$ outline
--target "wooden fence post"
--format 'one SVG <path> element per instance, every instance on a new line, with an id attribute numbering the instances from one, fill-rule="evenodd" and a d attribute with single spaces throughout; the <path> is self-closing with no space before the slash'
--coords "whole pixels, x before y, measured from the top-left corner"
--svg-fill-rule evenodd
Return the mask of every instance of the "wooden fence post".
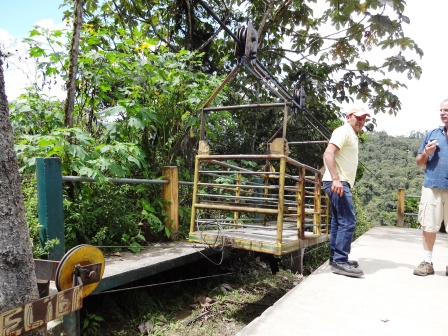
<path id="1" fill-rule="evenodd" d="M 169 182 L 168 184 L 163 184 L 162 191 L 162 195 L 164 202 L 164 209 L 168 216 L 165 226 L 171 230 L 173 239 L 177 239 L 178 233 L 178 185 L 179 187 L 178 178 L 178 171 L 177 167 L 173 166 L 163 167 L 162 171 L 163 175 L 163 178 Z"/>
<path id="2" fill-rule="evenodd" d="M 398 188 L 398 195 L 397 214 L 397 227 L 404 227 L 404 218 L 405 198 L 405 189 L 403 188 Z"/>

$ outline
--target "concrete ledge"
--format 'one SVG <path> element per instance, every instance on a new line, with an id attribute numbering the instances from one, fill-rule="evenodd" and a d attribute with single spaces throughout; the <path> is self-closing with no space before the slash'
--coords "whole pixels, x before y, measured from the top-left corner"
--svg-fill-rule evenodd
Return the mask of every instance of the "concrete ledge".
<path id="1" fill-rule="evenodd" d="M 197 261 L 220 253 L 218 250 L 208 248 L 204 245 L 184 242 L 173 242 L 154 244 L 150 246 L 146 246 L 144 250 L 138 253 L 127 252 L 122 252 L 116 256 L 105 256 L 105 268 L 102 280 L 91 294 L 99 293 L 141 279 Z M 74 336 L 67 329 L 63 320 L 56 320 L 47 324 L 48 335 L 61 335 Z M 50 293 L 52 294 L 57 292 L 54 282 L 50 282 Z"/>

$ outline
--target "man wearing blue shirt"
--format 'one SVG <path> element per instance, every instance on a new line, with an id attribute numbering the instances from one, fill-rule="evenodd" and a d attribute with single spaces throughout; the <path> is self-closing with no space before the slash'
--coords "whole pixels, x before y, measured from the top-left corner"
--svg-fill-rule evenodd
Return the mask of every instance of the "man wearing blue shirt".
<path id="1" fill-rule="evenodd" d="M 422 187 L 421 202 L 420 200 L 418 219 L 422 229 L 423 235 L 422 239 L 423 243 L 424 259 L 414 271 L 414 275 L 424 276 L 434 274 L 434 270 L 432 260 L 432 253 L 436 237 L 436 232 L 439 231 L 442 221 L 448 224 L 448 139 L 447 135 L 448 125 L 448 99 L 444 99 L 440 106 L 440 116 L 441 120 L 444 125 L 430 131 L 424 139 L 416 159 L 418 167 L 425 167 L 424 181 Z M 445 272 L 448 276 L 448 265 Z"/>

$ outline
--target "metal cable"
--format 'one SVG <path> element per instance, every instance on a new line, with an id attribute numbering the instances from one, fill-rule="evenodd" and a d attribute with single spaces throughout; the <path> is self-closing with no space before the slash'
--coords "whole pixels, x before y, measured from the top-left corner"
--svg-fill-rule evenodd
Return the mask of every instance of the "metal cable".
<path id="1" fill-rule="evenodd" d="M 212 249 L 221 253 L 221 259 L 218 264 L 212 260 L 207 256 L 205 254 L 198 250 L 196 251 L 199 253 L 205 258 L 212 263 L 216 265 L 221 265 L 224 258 L 225 238 L 223 234 L 222 233 L 222 226 L 219 225 L 216 220 L 213 224 L 217 226 L 218 226 L 218 233 L 216 236 L 216 241 L 211 244 L 207 243 L 203 235 L 204 230 L 200 230 L 202 229 L 200 228 L 205 226 L 203 224 L 199 224 L 199 212 L 196 218 L 197 228 L 197 230 L 200 231 L 200 238 L 202 242 L 202 244 L 206 245 L 208 248 Z M 217 242 L 220 237 L 221 235 L 221 245 L 217 244 Z M 219 248 L 215 248 L 215 246 L 222 246 Z M 196 245 L 193 245 L 193 248 L 196 248 Z M 211 224 L 207 224 L 208 227 Z"/>
<path id="2" fill-rule="evenodd" d="M 170 284 L 179 283 L 190 281 L 199 280 L 216 277 L 225 276 L 233 274 L 234 273 L 231 272 L 227 273 L 216 275 L 207 276 L 194 278 L 185 279 L 159 283 L 155 284 L 151 284 L 142 286 L 139 286 L 127 288 L 105 291 L 97 293 L 90 294 L 90 296 L 95 295 L 105 294 L 109 293 L 116 292 L 131 290 L 157 286 Z"/>

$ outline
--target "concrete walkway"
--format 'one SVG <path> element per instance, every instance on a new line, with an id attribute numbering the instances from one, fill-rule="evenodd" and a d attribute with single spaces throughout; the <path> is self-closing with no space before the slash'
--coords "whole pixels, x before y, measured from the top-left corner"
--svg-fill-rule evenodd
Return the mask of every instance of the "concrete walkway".
<path id="1" fill-rule="evenodd" d="M 448 278 L 445 274 L 445 268 L 448 263 L 448 234 L 439 233 L 435 245 L 433 259 L 435 275 L 421 277 L 413 275 L 413 270 L 423 259 L 421 230 L 391 227 L 375 227 L 352 243 L 350 258 L 358 260 L 365 275 L 361 278 L 351 278 L 332 273 L 327 262 L 236 335 L 241 336 L 265 336 L 279 335 L 286 336 L 329 335 L 333 336 L 366 335 L 382 336 L 387 335 L 428 335 L 435 336 L 448 334 Z"/>

